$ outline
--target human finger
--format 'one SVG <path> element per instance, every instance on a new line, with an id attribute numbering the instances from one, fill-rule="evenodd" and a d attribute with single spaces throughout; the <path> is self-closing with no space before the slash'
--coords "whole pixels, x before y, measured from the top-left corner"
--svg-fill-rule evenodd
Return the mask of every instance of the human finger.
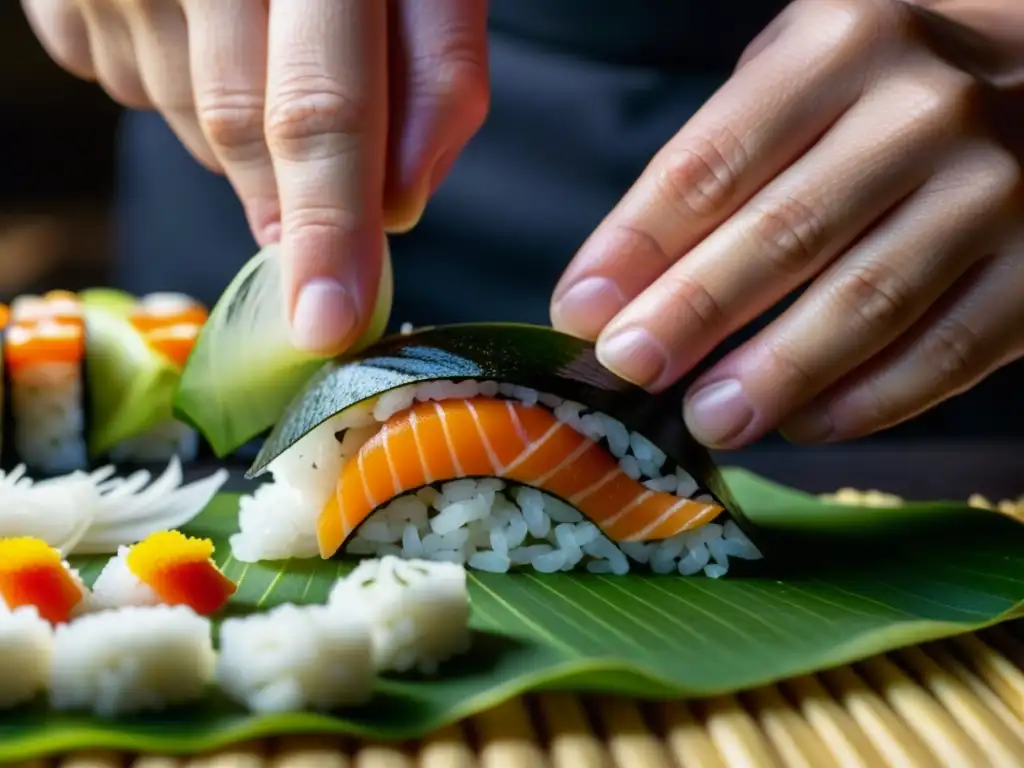
<path id="1" fill-rule="evenodd" d="M 609 321 L 678 259 L 704 239 L 764 185 L 805 151 L 858 99 L 875 57 L 864 54 L 879 47 L 877 3 L 862 3 L 852 9 L 850 2 L 807 3 L 778 32 L 777 38 L 740 69 L 653 158 L 636 183 L 582 246 L 555 289 L 552 302 L 552 320 L 559 329 L 594 339 Z"/>
<path id="2" fill-rule="evenodd" d="M 387 141 L 387 23 L 385 3 L 374 0 L 304 0 L 300 13 L 292 0 L 271 0 L 265 133 L 275 169 L 280 199 L 286 300 L 292 323 L 293 341 L 299 348 L 328 354 L 343 350 L 362 331 L 369 319 L 380 276 L 383 241 L 382 205 Z"/>
<path id="3" fill-rule="evenodd" d="M 782 432 L 794 442 L 832 442 L 864 436 L 901 423 L 972 387 L 998 369 L 1024 357 L 1024 237 L 1019 238 L 1014 247 L 987 261 L 957 286 L 907 337 L 863 371 L 818 398 L 783 425 Z"/>
<path id="4" fill-rule="evenodd" d="M 104 0 L 76 0 L 87 29 L 87 34 L 96 80 L 112 99 L 125 106 L 136 109 L 148 109 L 151 104 L 140 77 L 130 28 L 119 4 Z"/>
<path id="5" fill-rule="evenodd" d="M 264 0 L 183 0 L 189 29 L 191 84 L 198 122 L 209 147 L 240 199 L 255 239 L 262 246 L 278 240 L 280 231 L 280 208 L 274 167 L 264 135 L 264 117 L 267 80 L 268 9 Z"/>
<path id="6" fill-rule="evenodd" d="M 49 55 L 62 67 L 78 77 L 89 80 L 95 79 L 95 75 L 89 43 L 88 34 L 84 19 L 74 0 L 22 0 L 22 7 L 33 31 Z"/>
<path id="7" fill-rule="evenodd" d="M 126 21 L 132 38 L 141 81 L 151 103 L 194 157 L 210 169 L 220 170 L 217 159 L 205 138 L 197 118 L 190 74 L 189 47 L 189 31 L 184 10 L 179 0 L 152 0 L 144 3 L 124 3 Z"/>
<path id="8" fill-rule="evenodd" d="M 824 268 L 898 202 L 925 181 L 936 162 L 962 134 L 971 78 L 943 66 L 940 73 L 896 79 L 868 93 L 809 151 L 755 195 L 753 199 L 667 271 L 609 323 L 598 340 L 597 353 L 603 364 L 623 377 L 657 392 L 676 381 L 728 336 L 770 308 Z"/>
<path id="9" fill-rule="evenodd" d="M 700 377 L 692 386 L 684 404 L 687 424 L 699 440 L 716 448 L 738 448 L 764 435 L 819 394 L 885 350 L 928 311 L 971 266 L 1000 244 L 1014 213 L 1018 170 L 1003 151 L 986 146 L 962 154 L 958 161 L 936 175 L 820 276 L 793 306 L 767 328 Z"/>
<path id="10" fill-rule="evenodd" d="M 481 126 L 488 111 L 489 91 L 487 56 L 487 3 L 482 0 L 395 0 L 392 5 L 389 81 L 391 85 L 389 120 L 390 147 L 386 177 L 384 222 L 389 231 L 407 231 L 417 223 L 430 196 L 444 178 L 459 153 Z"/>

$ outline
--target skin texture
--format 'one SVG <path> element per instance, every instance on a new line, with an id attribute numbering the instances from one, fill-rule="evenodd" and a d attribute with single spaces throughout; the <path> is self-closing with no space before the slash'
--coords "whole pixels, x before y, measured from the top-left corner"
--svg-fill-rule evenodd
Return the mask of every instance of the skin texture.
<path id="1" fill-rule="evenodd" d="M 572 260 L 552 297 L 555 327 L 597 341 L 600 360 L 616 373 L 656 393 L 682 377 L 725 338 L 796 289 L 806 289 L 796 304 L 756 337 L 703 374 L 690 389 L 683 410 L 696 437 L 714 448 L 739 448 L 777 427 L 796 442 L 837 441 L 886 429 L 962 391 L 1024 354 L 1024 10 L 1018 0 L 796 0 L 750 44 L 729 81 L 663 148 Z M 122 104 L 158 109 L 197 158 L 233 182 L 261 244 L 281 238 L 287 266 L 285 286 L 297 346 L 322 352 L 339 352 L 365 328 L 380 271 L 381 231 L 411 228 L 455 158 L 485 118 L 488 103 L 484 0 L 22 0 L 33 26 L 51 55 L 71 72 L 96 80 Z"/>
<path id="2" fill-rule="evenodd" d="M 280 240 L 285 261 L 285 289 L 296 345 L 315 352 L 340 352 L 361 334 L 370 318 L 380 276 L 383 231 L 411 229 L 460 150 L 482 123 L 488 108 L 485 1 L 468 0 L 246 0 L 22 0 L 31 25 L 51 57 L 74 74 L 98 82 L 113 99 L 129 107 L 158 109 L 198 161 L 226 175 L 242 201 L 253 233 L 261 246 Z"/>

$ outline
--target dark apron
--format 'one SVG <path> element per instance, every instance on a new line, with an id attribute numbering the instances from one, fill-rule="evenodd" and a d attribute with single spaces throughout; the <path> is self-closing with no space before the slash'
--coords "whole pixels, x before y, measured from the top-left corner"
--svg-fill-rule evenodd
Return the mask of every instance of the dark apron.
<path id="1" fill-rule="evenodd" d="M 492 108 L 487 122 L 463 153 L 414 232 L 392 239 L 396 283 L 393 325 L 408 321 L 416 325 L 479 320 L 505 320 L 548 323 L 548 300 L 558 277 L 580 244 L 626 191 L 656 151 L 724 81 L 743 48 L 785 3 L 753 0 L 711 3 L 683 0 L 491 0 L 491 54 Z M 117 277 L 120 284 L 133 291 L 184 290 L 211 304 L 255 247 L 239 205 L 227 183 L 194 163 L 157 115 L 134 112 L 125 118 L 121 142 Z M 894 437 L 930 433 L 997 435 L 1020 434 L 1022 421 L 1005 418 L 1021 389 L 1006 371 L 972 393 L 890 434 Z M 715 354 L 719 356 L 771 319 L 770 315 L 739 334 Z"/>

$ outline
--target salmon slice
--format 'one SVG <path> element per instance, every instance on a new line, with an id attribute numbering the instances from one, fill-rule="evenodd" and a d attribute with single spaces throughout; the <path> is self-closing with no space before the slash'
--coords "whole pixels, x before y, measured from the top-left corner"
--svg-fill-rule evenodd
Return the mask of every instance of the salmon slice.
<path id="1" fill-rule="evenodd" d="M 419 403 L 389 419 L 341 470 L 336 490 L 320 512 L 317 537 L 322 558 L 329 558 L 338 551 L 355 529 L 376 509 L 397 496 L 429 484 L 469 477 L 497 477 L 541 490 L 570 502 L 614 541 L 658 541 L 707 523 L 724 511 L 720 504 L 692 500 L 649 489 L 625 474 L 607 449 L 559 420 L 545 407 L 508 400 L 483 397 Z"/>

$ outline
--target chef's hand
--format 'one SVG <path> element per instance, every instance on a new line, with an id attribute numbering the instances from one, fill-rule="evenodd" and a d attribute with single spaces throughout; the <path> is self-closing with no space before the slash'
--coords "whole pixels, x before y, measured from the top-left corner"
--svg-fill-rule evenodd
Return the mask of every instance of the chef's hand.
<path id="1" fill-rule="evenodd" d="M 21 0 L 34 29 L 52 57 L 74 74 L 97 81 L 115 100 L 129 107 L 158 110 L 198 161 L 226 175 L 241 198 L 254 236 L 261 245 L 281 240 L 285 267 L 285 289 L 296 345 L 312 351 L 339 352 L 366 327 L 380 277 L 383 228 L 407 229 L 418 219 L 428 197 L 447 172 L 455 156 L 482 123 L 487 106 L 486 0 L 65 0 Z"/>
<path id="2" fill-rule="evenodd" d="M 991 119 L 1002 95 L 940 56 L 927 32 L 939 30 L 934 19 L 893 0 L 804 0 L 794 3 L 752 43 L 731 79 L 654 158 L 639 180 L 581 248 L 553 295 L 552 314 L 556 326 L 596 341 L 600 360 L 623 377 L 656 392 L 675 382 L 729 335 L 806 282 L 811 283 L 796 304 L 761 333 L 699 377 L 687 394 L 684 410 L 691 431 L 710 447 L 739 448 L 777 427 L 794 442 L 834 441 L 867 434 L 900 422 L 965 389 L 1024 353 L 1024 215 L 1021 153 L 1000 140 Z M 1016 0 L 990 0 L 1021 20 Z"/>

